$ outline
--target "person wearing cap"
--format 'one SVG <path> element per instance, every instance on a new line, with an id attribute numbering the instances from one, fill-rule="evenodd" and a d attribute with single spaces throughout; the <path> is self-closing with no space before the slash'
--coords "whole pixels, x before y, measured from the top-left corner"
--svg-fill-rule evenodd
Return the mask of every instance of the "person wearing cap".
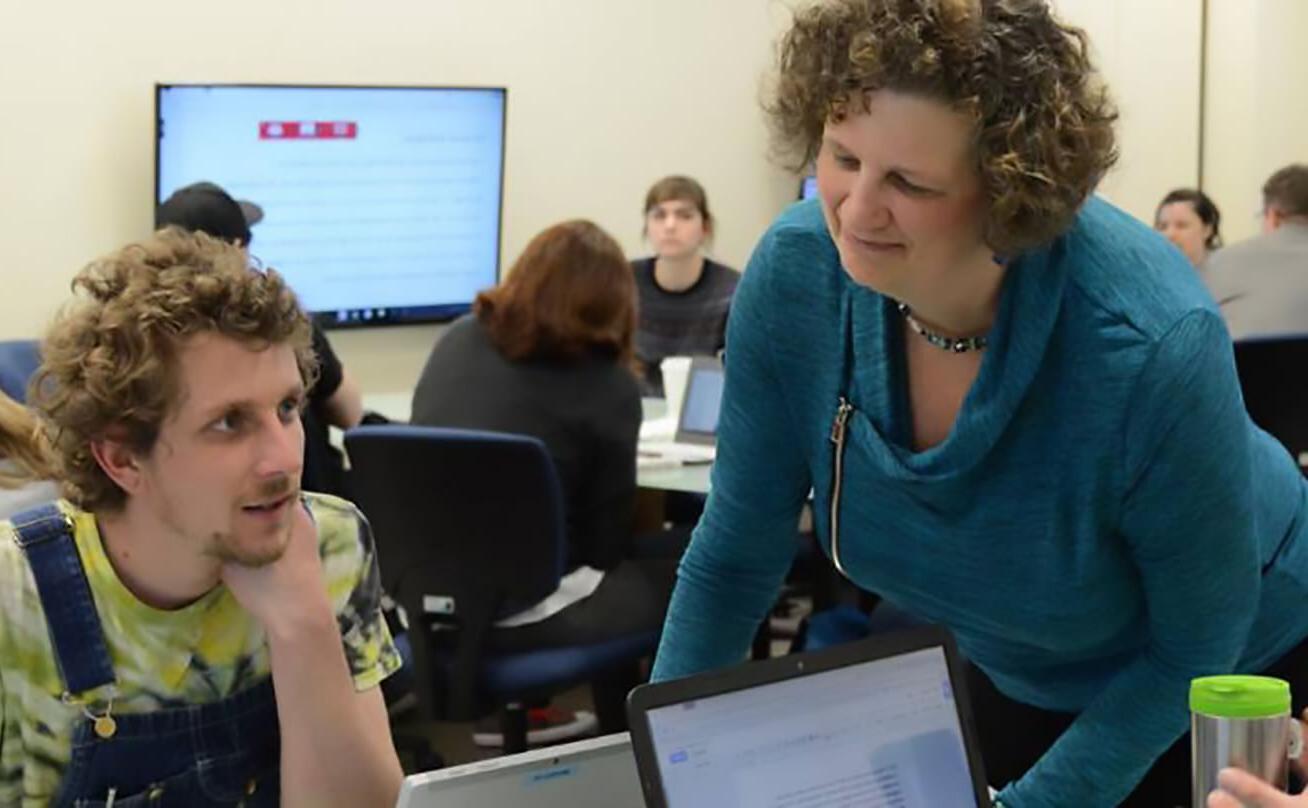
<path id="1" fill-rule="evenodd" d="M 191 232 L 204 232 L 248 248 L 253 236 L 250 228 L 263 220 L 264 214 L 260 206 L 247 200 L 236 200 L 220 186 L 212 182 L 200 181 L 183 187 L 175 191 L 156 211 L 156 228 L 175 226 Z"/>
<path id="2" fill-rule="evenodd" d="M 346 430 L 358 425 L 363 417 L 362 395 L 358 384 L 346 370 L 320 327 L 312 321 L 312 348 L 319 361 L 319 378 L 309 394 L 307 407 L 302 417 L 305 429 L 305 465 L 303 483 L 304 489 L 346 496 L 343 464 L 338 451 L 330 445 L 327 430 L 330 425 Z M 156 210 L 155 228 L 176 227 L 193 232 L 204 232 L 248 249 L 252 240 L 251 227 L 263 220 L 263 209 L 251 201 L 234 199 L 221 187 L 211 182 L 198 182 L 178 189 Z"/>

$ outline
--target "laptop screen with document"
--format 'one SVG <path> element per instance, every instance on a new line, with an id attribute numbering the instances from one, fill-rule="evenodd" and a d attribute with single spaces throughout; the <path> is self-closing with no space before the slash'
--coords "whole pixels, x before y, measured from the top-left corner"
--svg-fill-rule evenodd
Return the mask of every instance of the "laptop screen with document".
<path id="1" fill-rule="evenodd" d="M 812 672 L 795 671 L 791 677 L 647 708 L 644 714 L 650 748 L 647 758 L 656 761 L 658 798 L 650 805 L 770 808 L 818 808 L 853 805 L 892 808 L 932 808 L 977 805 L 985 789 L 977 755 L 969 753 L 971 731 L 963 726 L 966 709 L 957 697 L 945 646 L 938 645 Z"/>

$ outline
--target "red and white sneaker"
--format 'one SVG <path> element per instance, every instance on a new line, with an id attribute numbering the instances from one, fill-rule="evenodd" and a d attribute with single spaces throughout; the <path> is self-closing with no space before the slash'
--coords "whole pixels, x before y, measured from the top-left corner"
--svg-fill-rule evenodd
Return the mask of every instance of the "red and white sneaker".
<path id="1" fill-rule="evenodd" d="M 598 730 L 598 722 L 595 714 L 589 711 L 573 711 L 551 706 L 528 709 L 528 724 L 527 741 L 529 746 L 546 745 L 593 735 Z M 480 747 L 495 748 L 504 746 L 499 724 L 499 719 L 496 715 L 478 722 L 473 734 L 473 742 Z"/>

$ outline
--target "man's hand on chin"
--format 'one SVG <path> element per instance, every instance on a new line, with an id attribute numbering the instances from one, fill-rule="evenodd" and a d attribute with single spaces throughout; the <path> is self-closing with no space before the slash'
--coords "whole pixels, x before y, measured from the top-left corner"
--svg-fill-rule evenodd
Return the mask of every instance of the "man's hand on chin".
<path id="1" fill-rule="evenodd" d="M 230 590 L 238 603 L 258 619 L 270 637 L 294 631 L 301 627 L 325 623 L 335 628 L 335 622 L 324 584 L 317 529 L 305 505 L 297 498 L 291 505 L 291 521 L 286 549 L 280 558 L 264 566 L 253 567 L 225 561 L 221 569 L 221 579 Z"/>

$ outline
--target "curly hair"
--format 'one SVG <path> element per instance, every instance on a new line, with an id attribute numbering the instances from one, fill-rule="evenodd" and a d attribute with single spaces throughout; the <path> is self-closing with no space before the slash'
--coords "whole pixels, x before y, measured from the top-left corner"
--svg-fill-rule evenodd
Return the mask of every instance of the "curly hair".
<path id="1" fill-rule="evenodd" d="M 288 344 L 294 349 L 301 377 L 308 388 L 317 377 L 317 361 L 310 347 L 310 326 L 292 291 L 276 271 L 252 268 L 241 248 L 204 234 L 170 228 L 89 264 L 71 282 L 76 298 L 57 315 L 42 344 L 42 363 L 30 385 L 32 404 L 44 423 L 58 476 L 69 499 L 90 510 L 121 508 L 127 496 L 100 467 L 90 449 L 92 441 L 108 438 L 121 441 L 143 456 L 153 449 L 163 422 L 182 394 L 178 356 L 188 337 L 212 331 L 257 347 Z"/>
<path id="2" fill-rule="evenodd" d="M 797 171 L 811 164 L 818 154 L 825 125 L 867 110 L 868 93 L 883 89 L 936 99 L 973 118 L 976 167 L 986 196 L 985 242 L 999 254 L 1011 254 L 1049 241 L 1069 227 L 1077 211 L 1117 158 L 1113 128 L 1118 113 L 1090 60 L 1085 32 L 1057 21 L 1045 0 L 828 0 L 797 12 L 793 25 L 779 43 L 777 71 L 765 107 L 771 122 L 775 151 Z"/>

